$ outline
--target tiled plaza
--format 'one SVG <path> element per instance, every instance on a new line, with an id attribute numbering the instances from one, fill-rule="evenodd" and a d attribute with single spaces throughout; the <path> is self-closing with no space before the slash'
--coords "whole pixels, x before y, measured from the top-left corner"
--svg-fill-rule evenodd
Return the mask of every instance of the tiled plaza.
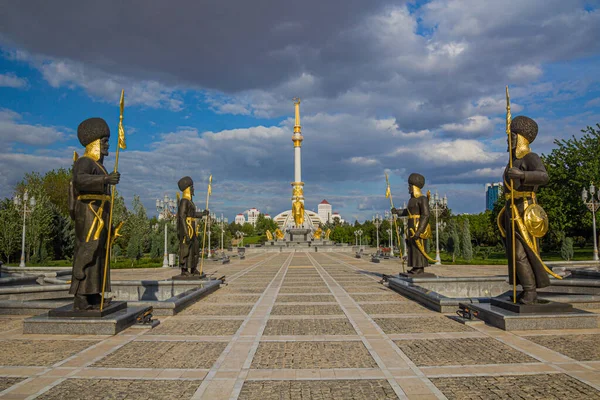
<path id="1" fill-rule="evenodd" d="M 478 322 L 462 324 L 452 315 L 439 314 L 398 294 L 379 283 L 379 274 L 398 273 L 398 261 L 384 260 L 378 265 L 343 253 L 266 253 L 252 255 L 225 265 L 209 262 L 206 271 L 216 277 L 227 275 L 227 285 L 197 302 L 175 316 L 159 317 L 161 324 L 152 330 L 133 327 L 115 336 L 22 335 L 22 316 L 0 316 L 0 399 L 258 399 L 321 400 L 388 399 L 600 399 L 600 329 L 553 331 L 503 331 Z M 432 267 L 433 272 L 443 276 L 480 276 L 504 274 L 506 267 Z M 116 271 L 112 279 L 136 279 L 141 272 L 146 279 L 166 279 L 177 271 L 159 269 L 151 271 Z"/>

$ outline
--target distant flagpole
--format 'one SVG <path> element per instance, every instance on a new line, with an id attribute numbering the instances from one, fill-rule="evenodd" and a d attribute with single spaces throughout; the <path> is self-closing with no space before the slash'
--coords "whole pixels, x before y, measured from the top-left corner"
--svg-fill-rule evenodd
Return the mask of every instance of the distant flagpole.
<path id="1" fill-rule="evenodd" d="M 405 272 L 405 268 L 404 263 L 402 260 L 403 254 L 402 255 L 401 243 L 398 226 L 396 218 L 395 219 L 392 213 L 392 218 L 394 222 L 394 226 L 397 238 L 398 248 L 400 256 L 403 272 Z M 391 208 L 394 208 L 393 202 L 388 175 L 389 174 L 385 173 L 386 181 L 386 185 L 387 185 L 385 197 L 390 199 L 390 202 Z"/>
<path id="2" fill-rule="evenodd" d="M 112 223 L 115 194 L 115 185 L 112 185 L 111 190 L 111 198 L 109 218 L 109 222 L 107 228 L 108 232 L 106 246 L 106 251 L 104 267 L 103 279 L 101 297 L 100 311 L 103 310 L 107 276 L 107 273 L 110 267 L 111 232 L 112 228 Z M 126 149 L 125 132 L 123 126 L 124 100 L 124 90 L 122 90 L 120 100 L 120 114 L 118 128 L 118 143 L 116 151 L 116 157 L 114 169 L 114 172 L 118 172 L 119 152 L 120 149 Z"/>
<path id="3" fill-rule="evenodd" d="M 200 275 L 204 274 L 203 273 L 203 267 L 204 253 L 206 241 L 206 237 L 207 225 L 209 224 L 210 220 L 210 213 L 206 216 L 206 220 L 204 225 L 203 240 L 200 268 Z M 209 199 L 212 193 L 212 175 L 210 175 L 209 180 L 207 191 L 206 206 L 205 210 L 208 210 L 209 203 Z M 209 244 L 209 252 L 210 250 L 210 242 Z"/>

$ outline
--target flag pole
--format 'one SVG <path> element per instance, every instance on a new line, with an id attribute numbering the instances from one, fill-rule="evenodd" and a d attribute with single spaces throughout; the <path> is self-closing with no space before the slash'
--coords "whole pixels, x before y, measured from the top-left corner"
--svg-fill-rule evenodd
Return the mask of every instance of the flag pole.
<path id="1" fill-rule="evenodd" d="M 514 212 L 516 211 L 514 201 L 514 181 L 511 177 L 510 181 L 511 205 L 511 254 L 513 282 L 513 303 L 516 303 L 516 285 L 517 287 L 516 278 L 516 254 L 515 247 L 516 243 L 515 232 L 515 217 Z M 510 127 L 512 118 L 511 113 L 509 91 L 508 86 L 506 86 L 506 133 L 508 137 L 509 157 L 509 168 L 513 167 L 512 135 Z"/>
<path id="2" fill-rule="evenodd" d="M 109 218 L 109 222 L 107 227 L 108 235 L 107 233 L 106 251 L 102 286 L 100 310 L 102 313 L 104 303 L 107 275 L 108 270 L 110 266 L 111 233 L 115 193 L 115 185 L 111 185 L 111 198 Z M 114 169 L 114 172 L 118 172 L 119 150 L 126 148 L 123 124 L 124 100 L 124 90 L 122 90 L 120 100 L 120 113 L 118 129 L 118 142 L 116 152 L 116 157 Z"/>
<path id="3" fill-rule="evenodd" d="M 402 259 L 403 256 L 401 248 L 401 244 L 398 226 L 396 218 L 395 219 L 392 213 L 392 218 L 394 222 L 394 226 L 397 238 L 398 247 L 402 266 L 403 272 L 405 272 L 405 267 L 404 263 Z M 391 192 L 388 175 L 387 172 L 385 174 L 387 187 L 386 191 L 386 195 L 390 200 L 390 202 L 391 208 L 394 208 L 392 195 Z"/>
<path id="4" fill-rule="evenodd" d="M 209 214 L 206 219 L 204 226 L 203 239 L 202 251 L 201 256 L 200 271 L 199 271 L 201 276 L 203 273 L 203 267 L 204 253 L 206 241 L 206 237 L 207 225 L 209 224 L 210 220 L 210 211 Z M 211 187 L 212 181 L 212 175 L 210 175 L 209 180 L 207 192 L 206 204 L 206 208 L 204 209 L 208 210 L 209 203 L 209 199 L 212 191 Z M 210 242 L 209 244 L 209 252 L 210 250 Z"/>

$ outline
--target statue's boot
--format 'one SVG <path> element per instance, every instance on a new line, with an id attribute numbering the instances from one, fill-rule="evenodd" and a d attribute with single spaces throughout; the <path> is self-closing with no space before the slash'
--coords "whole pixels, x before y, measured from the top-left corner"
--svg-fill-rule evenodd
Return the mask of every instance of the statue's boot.
<path id="1" fill-rule="evenodd" d="M 93 307 L 93 305 L 89 303 L 88 295 L 80 295 L 76 294 L 74 297 L 74 301 L 73 306 L 74 310 L 91 310 Z"/>
<path id="2" fill-rule="evenodd" d="M 199 276 L 201 275 L 198 269 L 197 268 L 193 268 L 191 272 L 191 275 L 194 276 Z"/>
<path id="3" fill-rule="evenodd" d="M 181 276 L 189 276 L 191 275 L 189 271 L 188 272 L 187 268 L 182 268 L 181 271 Z"/>
<path id="4" fill-rule="evenodd" d="M 523 291 L 522 297 L 517 301 L 522 304 L 528 305 L 529 304 L 536 304 L 537 302 L 537 292 L 534 290 Z"/>
<path id="5" fill-rule="evenodd" d="M 534 304 L 537 302 L 537 298 L 535 274 L 523 249 L 522 246 L 518 246 L 516 255 L 517 261 L 516 266 L 518 279 L 524 291 L 517 298 L 520 304 Z"/>
<path id="6" fill-rule="evenodd" d="M 407 272 L 410 274 L 416 275 L 424 273 L 424 268 L 420 267 L 413 267 L 412 269 Z"/>

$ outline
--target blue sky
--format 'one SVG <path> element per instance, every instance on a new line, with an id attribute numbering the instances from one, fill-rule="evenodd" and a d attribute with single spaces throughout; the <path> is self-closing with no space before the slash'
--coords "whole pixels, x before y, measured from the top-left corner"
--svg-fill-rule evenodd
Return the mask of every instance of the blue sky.
<path id="1" fill-rule="evenodd" d="M 293 96 L 302 97 L 303 171 L 307 208 L 314 209 L 324 197 L 348 220 L 364 219 L 386 208 L 384 171 L 389 171 L 396 203 L 407 200 L 406 178 L 412 171 L 426 175 L 428 189 L 448 194 L 450 207 L 456 212 L 478 213 L 485 208 L 484 184 L 497 181 L 506 160 L 504 126 L 504 85 L 510 85 L 514 115 L 525 114 L 537 120 L 541 131 L 532 149 L 540 153 L 551 151 L 554 139 L 580 135 L 580 129 L 600 122 L 600 14 L 597 2 L 544 0 L 495 2 L 482 0 L 413 2 L 395 1 L 310 1 L 291 5 L 272 0 L 242 3 L 224 10 L 219 2 L 182 2 L 179 7 L 143 2 L 84 4 L 71 5 L 67 14 L 59 2 L 5 2 L 0 21 L 0 197 L 9 196 L 24 173 L 69 166 L 73 150 L 81 149 L 74 133 L 80 121 L 91 116 L 104 117 L 116 133 L 120 88 L 126 91 L 125 122 L 128 146 L 119 163 L 123 178 L 120 189 L 128 203 L 137 193 L 152 214 L 156 197 L 175 194 L 177 179 L 188 174 L 195 179 L 199 199 L 204 199 L 206 178 L 214 174 L 212 210 L 232 216 L 253 206 L 274 215 L 289 208 L 293 173 Z M 114 153 L 105 163 L 112 167 Z"/>

